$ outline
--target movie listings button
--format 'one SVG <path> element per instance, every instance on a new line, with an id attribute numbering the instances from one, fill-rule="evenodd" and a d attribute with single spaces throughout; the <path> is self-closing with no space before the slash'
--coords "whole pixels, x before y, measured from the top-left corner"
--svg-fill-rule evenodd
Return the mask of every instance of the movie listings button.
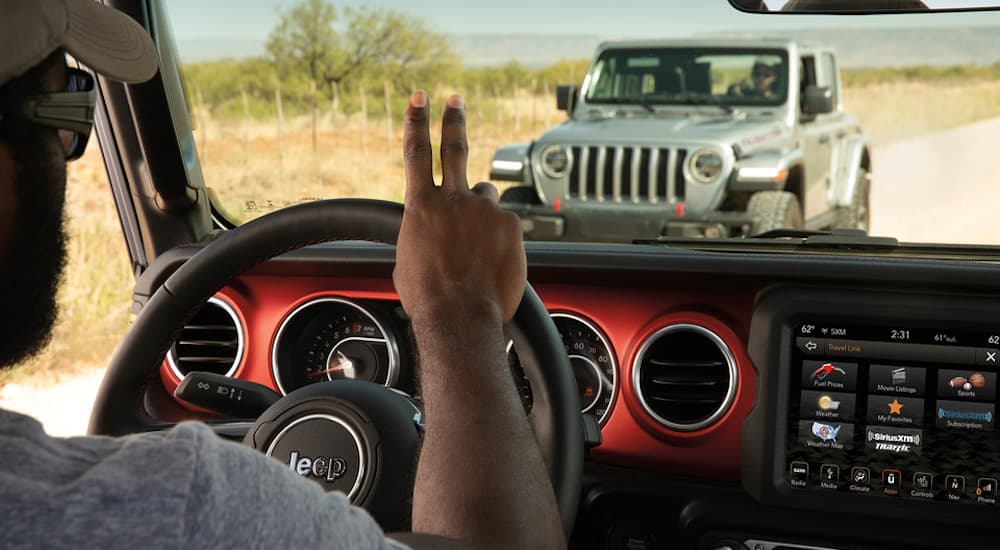
<path id="1" fill-rule="evenodd" d="M 790 468 L 790 484 L 795 487 L 806 487 L 809 476 L 809 464 L 801 461 L 796 461 L 791 463 Z"/>
<path id="2" fill-rule="evenodd" d="M 855 395 L 850 393 L 824 392 L 804 390 L 801 393 L 801 418 L 813 418 L 825 420 L 850 420 L 854 418 L 855 404 Z"/>
<path id="3" fill-rule="evenodd" d="M 920 455 L 923 438 L 922 430 L 881 426 L 868 426 L 865 433 L 866 446 L 874 451 L 900 455 Z"/>
<path id="4" fill-rule="evenodd" d="M 867 423 L 872 424 L 878 424 L 896 426 L 910 426 L 919 427 L 923 424 L 924 404 L 924 399 L 891 396 L 869 395 L 867 403 Z"/>
<path id="5" fill-rule="evenodd" d="M 811 448 L 841 450 L 850 445 L 853 438 L 853 425 L 809 420 L 800 420 L 799 439 L 802 444 Z"/>
<path id="6" fill-rule="evenodd" d="M 938 400 L 935 412 L 935 422 L 938 427 L 956 429 L 983 430 L 993 430 L 995 411 L 994 404 Z"/>
<path id="7" fill-rule="evenodd" d="M 994 401 L 997 373 L 980 371 L 941 369 L 938 376 L 938 396 L 947 399 L 965 399 L 983 401 Z"/>
<path id="8" fill-rule="evenodd" d="M 803 361 L 803 388 L 833 391 L 854 391 L 856 387 L 858 364 L 838 361 Z"/>
<path id="9" fill-rule="evenodd" d="M 976 495 L 977 501 L 981 503 L 992 504 L 996 504 L 997 488 L 997 480 L 994 478 L 979 478 L 977 484 Z"/>
<path id="10" fill-rule="evenodd" d="M 881 365 L 872 364 L 869 371 L 869 390 L 874 393 L 884 393 L 902 395 L 912 397 L 922 397 L 925 393 L 925 369 L 916 367 Z"/>

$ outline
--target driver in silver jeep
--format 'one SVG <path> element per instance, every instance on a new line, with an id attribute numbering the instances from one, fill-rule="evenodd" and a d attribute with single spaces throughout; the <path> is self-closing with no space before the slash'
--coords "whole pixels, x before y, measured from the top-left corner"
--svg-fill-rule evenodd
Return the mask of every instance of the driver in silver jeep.
<path id="1" fill-rule="evenodd" d="M 441 142 L 443 182 L 433 183 L 428 96 L 419 90 L 410 97 L 405 126 L 406 208 L 398 244 L 394 281 L 420 351 L 427 426 L 413 497 L 412 532 L 386 537 L 368 513 L 351 505 L 342 493 L 328 493 L 262 453 L 222 440 L 201 423 L 183 423 L 168 432 L 121 438 L 50 438 L 35 419 L 0 409 L 0 516 L 5 518 L 0 534 L 1 548 L 221 548 L 321 546 L 335 548 L 558 548 L 566 545 L 551 483 L 507 369 L 501 325 L 511 319 L 525 289 L 526 266 L 518 219 L 496 207 L 497 191 L 489 184 L 468 185 L 465 104 L 460 96 L 449 97 L 444 108 Z M 131 82 L 146 81 L 157 72 L 156 54 L 150 38 L 132 19 L 92 0 L 0 0 L 0 245 L 0 366 L 11 366 L 46 344 L 56 310 L 54 298 L 66 251 L 62 225 L 66 162 L 82 155 L 92 123 L 95 82 L 88 72 L 67 68 L 65 52 L 108 78 Z"/>

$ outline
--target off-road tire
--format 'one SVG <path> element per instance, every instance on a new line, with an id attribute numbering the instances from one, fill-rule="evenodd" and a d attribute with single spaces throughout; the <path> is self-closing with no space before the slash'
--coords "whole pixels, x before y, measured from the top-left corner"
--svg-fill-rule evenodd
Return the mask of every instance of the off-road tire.
<path id="1" fill-rule="evenodd" d="M 537 205 L 542 203 L 534 187 L 521 185 L 509 188 L 503 191 L 499 198 L 499 203 L 512 204 L 524 204 Z"/>
<path id="2" fill-rule="evenodd" d="M 803 225 L 802 211 L 797 196 L 792 193 L 784 191 L 764 191 L 753 194 L 748 202 L 747 211 L 752 220 L 750 234 L 755 235 L 777 229 L 801 229 Z"/>
<path id="3" fill-rule="evenodd" d="M 857 175 L 857 184 L 853 191 L 850 205 L 838 207 L 834 228 L 861 229 L 868 233 L 870 225 L 870 174 L 865 170 L 859 167 Z"/>

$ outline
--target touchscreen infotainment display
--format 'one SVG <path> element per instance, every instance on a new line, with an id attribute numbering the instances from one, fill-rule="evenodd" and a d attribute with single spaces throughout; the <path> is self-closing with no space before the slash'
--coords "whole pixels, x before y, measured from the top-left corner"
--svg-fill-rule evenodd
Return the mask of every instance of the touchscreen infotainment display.
<path id="1" fill-rule="evenodd" d="M 818 321 L 794 326 L 786 449 L 785 482 L 793 489 L 850 493 L 875 497 L 996 505 L 1000 488 L 1000 438 L 995 421 L 1000 361 L 1000 332 L 944 330 L 905 326 L 856 326 Z"/>

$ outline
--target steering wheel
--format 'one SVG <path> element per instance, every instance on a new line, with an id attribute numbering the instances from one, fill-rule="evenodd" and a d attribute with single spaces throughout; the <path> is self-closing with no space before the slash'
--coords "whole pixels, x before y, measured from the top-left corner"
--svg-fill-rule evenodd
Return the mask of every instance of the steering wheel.
<path id="1" fill-rule="evenodd" d="M 151 416 L 144 402 L 147 386 L 159 384 L 158 370 L 177 334 L 194 313 L 232 278 L 269 259 L 306 246 L 336 240 L 360 240 L 395 244 L 402 223 L 402 204 L 364 199 L 338 199 L 307 203 L 276 211 L 223 234 L 200 250 L 171 275 L 147 302 L 112 359 L 95 401 L 89 428 L 90 434 L 115 436 L 163 429 L 166 423 Z M 324 446 L 298 473 L 330 482 L 326 487 L 345 491 L 355 504 L 366 507 L 386 530 L 408 528 L 415 461 L 420 441 L 419 413 L 404 395 L 370 382 L 339 381 L 309 385 L 280 399 L 262 415 L 244 441 L 274 457 L 280 449 L 306 455 L 289 449 L 305 441 Z M 505 334 L 514 340 L 535 400 L 529 417 L 547 465 L 567 535 L 571 532 L 579 500 L 584 445 L 579 399 L 570 364 L 554 324 L 533 288 L 528 285 L 512 322 L 505 327 Z"/>

